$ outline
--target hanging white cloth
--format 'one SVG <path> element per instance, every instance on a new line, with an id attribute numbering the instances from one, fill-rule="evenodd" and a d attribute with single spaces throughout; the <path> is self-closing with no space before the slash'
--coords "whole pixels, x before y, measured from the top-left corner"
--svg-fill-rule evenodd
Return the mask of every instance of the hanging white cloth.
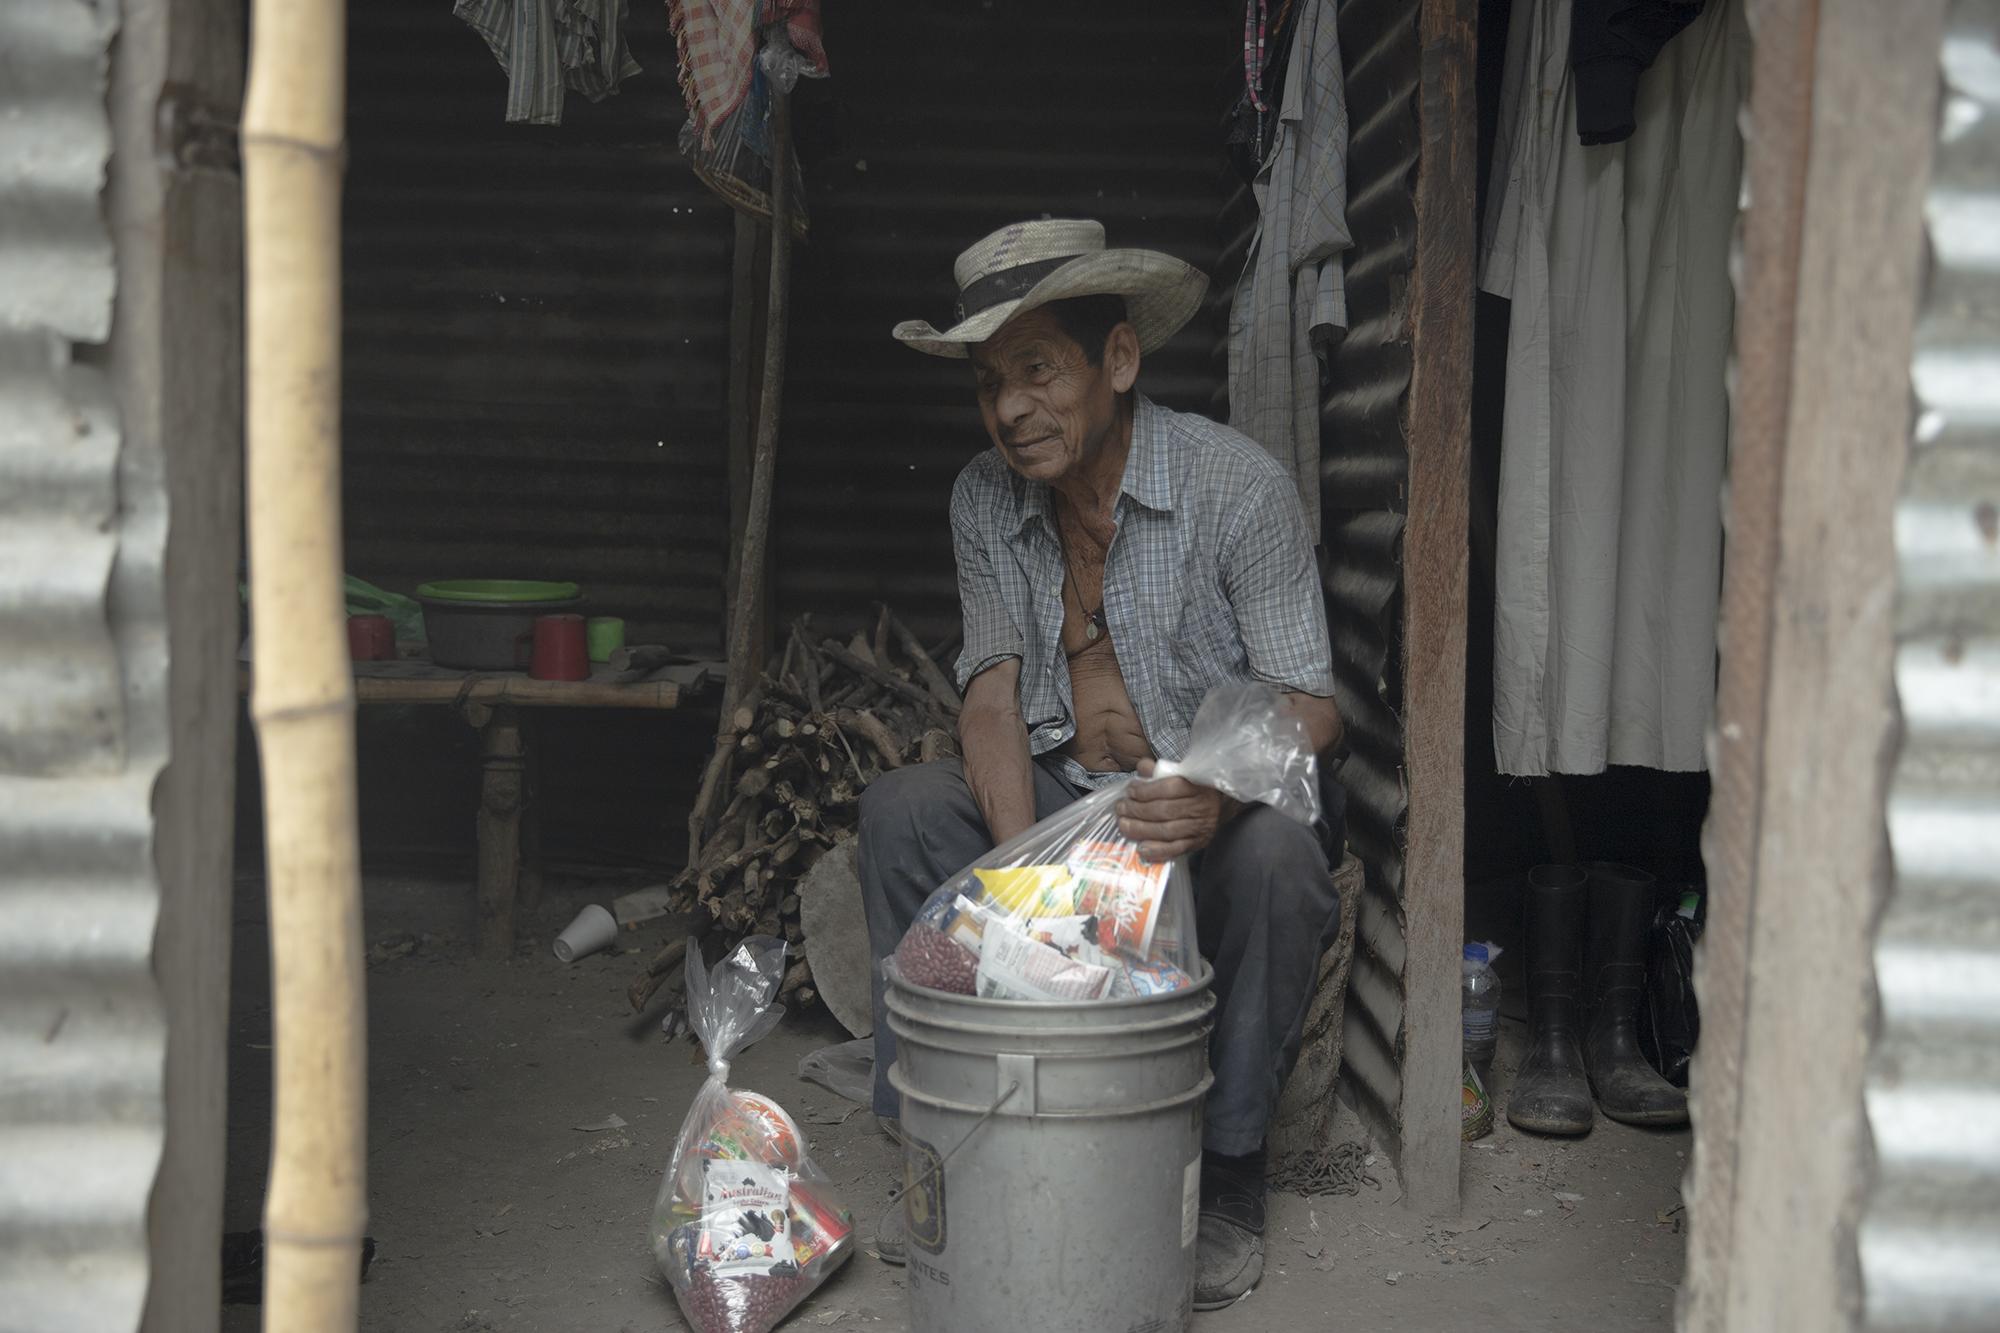
<path id="1" fill-rule="evenodd" d="M 1578 143 L 1569 60 L 1570 0 L 1516 0 L 1510 32 L 1493 182 L 1482 248 L 1482 288 L 1511 300 L 1497 539 L 1494 741 L 1500 772 L 1522 775 L 1599 772 L 1609 763 L 1688 771 L 1705 768 L 1704 741 L 1713 708 L 1721 549 L 1721 484 L 1727 449 L 1726 363 L 1734 320 L 1728 260 L 1743 156 L 1735 123 L 1748 77 L 1748 37 L 1738 0 L 1710 0 L 1702 16 L 1668 45 L 1640 83 L 1637 132 L 1626 143 L 1586 148 Z"/>
<path id="2" fill-rule="evenodd" d="M 1272 149 L 1253 184 L 1261 215 L 1235 295 L 1229 326 L 1230 425 L 1259 442 L 1293 474 L 1315 542 L 1319 535 L 1320 362 L 1336 329 L 1346 327 L 1343 256 L 1352 243 L 1345 219 L 1348 123 L 1333 0 L 1301 0 Z"/>

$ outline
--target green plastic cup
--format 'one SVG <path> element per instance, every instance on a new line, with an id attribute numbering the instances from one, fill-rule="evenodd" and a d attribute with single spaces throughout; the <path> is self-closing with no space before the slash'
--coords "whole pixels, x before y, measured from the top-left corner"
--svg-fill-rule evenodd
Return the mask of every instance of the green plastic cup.
<path id="1" fill-rule="evenodd" d="M 625 645 L 625 623 L 621 617 L 590 617 L 586 623 L 586 635 L 588 656 L 591 663 L 607 663 L 613 654 Z"/>

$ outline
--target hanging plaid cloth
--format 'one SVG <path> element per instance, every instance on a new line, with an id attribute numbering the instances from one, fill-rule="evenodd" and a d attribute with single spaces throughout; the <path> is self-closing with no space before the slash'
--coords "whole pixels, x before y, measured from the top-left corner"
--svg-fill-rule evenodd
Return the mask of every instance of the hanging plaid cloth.
<path id="1" fill-rule="evenodd" d="M 706 147 L 712 147 L 714 130 L 741 106 L 750 91 L 758 28 L 781 22 L 793 47 L 810 62 L 812 75 L 823 76 L 829 71 L 822 41 L 818 0 L 668 0 L 670 21 L 680 55 L 680 81 L 692 125 Z"/>
<path id="2" fill-rule="evenodd" d="M 669 0 L 670 16 L 681 53 L 681 83 L 690 114 L 679 135 L 679 147 L 700 180 L 735 208 L 756 217 L 769 218 L 772 166 L 768 122 L 771 79 L 787 88 L 798 76 L 825 77 L 827 69 L 816 0 Z M 790 176 L 791 220 L 794 234 L 803 240 L 808 223 L 797 156 L 788 152 L 785 167 Z M 766 52 L 762 62 L 754 58 L 759 30 L 765 32 Z M 723 32 L 723 20 L 737 26 Z"/>
<path id="3" fill-rule="evenodd" d="M 1268 108 L 1262 94 L 1265 64 L 1265 46 L 1268 34 L 1268 13 L 1266 0 L 1246 0 L 1243 52 L 1243 59 L 1248 98 L 1258 117 L 1258 140 L 1262 139 L 1262 119 Z"/>

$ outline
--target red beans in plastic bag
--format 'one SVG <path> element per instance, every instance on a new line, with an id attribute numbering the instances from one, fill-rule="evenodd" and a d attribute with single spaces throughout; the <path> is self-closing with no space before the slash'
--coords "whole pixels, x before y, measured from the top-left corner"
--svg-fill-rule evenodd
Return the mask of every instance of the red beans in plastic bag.
<path id="1" fill-rule="evenodd" d="M 978 959 L 968 950 L 932 925 L 919 919 L 906 933 L 897 949 L 896 961 L 903 978 L 912 984 L 958 994 L 971 995 L 975 993 Z"/>
<path id="2" fill-rule="evenodd" d="M 818 1285 L 818 1280 L 797 1275 L 767 1274 L 742 1274 L 717 1278 L 705 1268 L 696 1268 L 686 1286 L 677 1292 L 682 1309 L 696 1333 L 766 1333 L 777 1325 L 800 1299 Z"/>

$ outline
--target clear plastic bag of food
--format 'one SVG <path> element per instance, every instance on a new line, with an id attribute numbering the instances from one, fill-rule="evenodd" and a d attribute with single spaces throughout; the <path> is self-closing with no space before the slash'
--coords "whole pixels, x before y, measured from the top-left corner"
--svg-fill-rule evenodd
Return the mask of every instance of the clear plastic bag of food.
<path id="1" fill-rule="evenodd" d="M 1157 865 L 1141 860 L 1138 844 L 1119 833 L 1117 807 L 1133 779 L 1128 777 L 1097 790 L 984 856 L 934 891 L 903 938 L 895 955 L 900 976 L 912 984 L 991 998 L 1053 1001 L 1106 1000 L 1171 991 L 1190 985 L 1199 966 L 1191 879 L 1183 858 Z M 1231 683 L 1212 690 L 1196 716 L 1184 758 L 1158 763 L 1154 777 L 1180 776 L 1250 804 L 1265 804 L 1309 825 L 1320 817 L 1316 759 L 1306 728 L 1270 685 Z"/>
<path id="2" fill-rule="evenodd" d="M 686 960 L 689 1018 L 708 1055 L 709 1075 L 693 1099 L 655 1204 L 649 1233 L 654 1254 L 695 1333 L 768 1333 L 845 1261 L 854 1247 L 853 1219 L 807 1152 L 806 1140 L 795 1121 L 773 1099 L 727 1085 L 731 1060 L 776 1026 L 783 1012 L 774 1002 L 784 971 L 785 943 L 770 937 L 743 940 L 711 971 L 704 968 L 698 949 L 690 949 Z"/>

